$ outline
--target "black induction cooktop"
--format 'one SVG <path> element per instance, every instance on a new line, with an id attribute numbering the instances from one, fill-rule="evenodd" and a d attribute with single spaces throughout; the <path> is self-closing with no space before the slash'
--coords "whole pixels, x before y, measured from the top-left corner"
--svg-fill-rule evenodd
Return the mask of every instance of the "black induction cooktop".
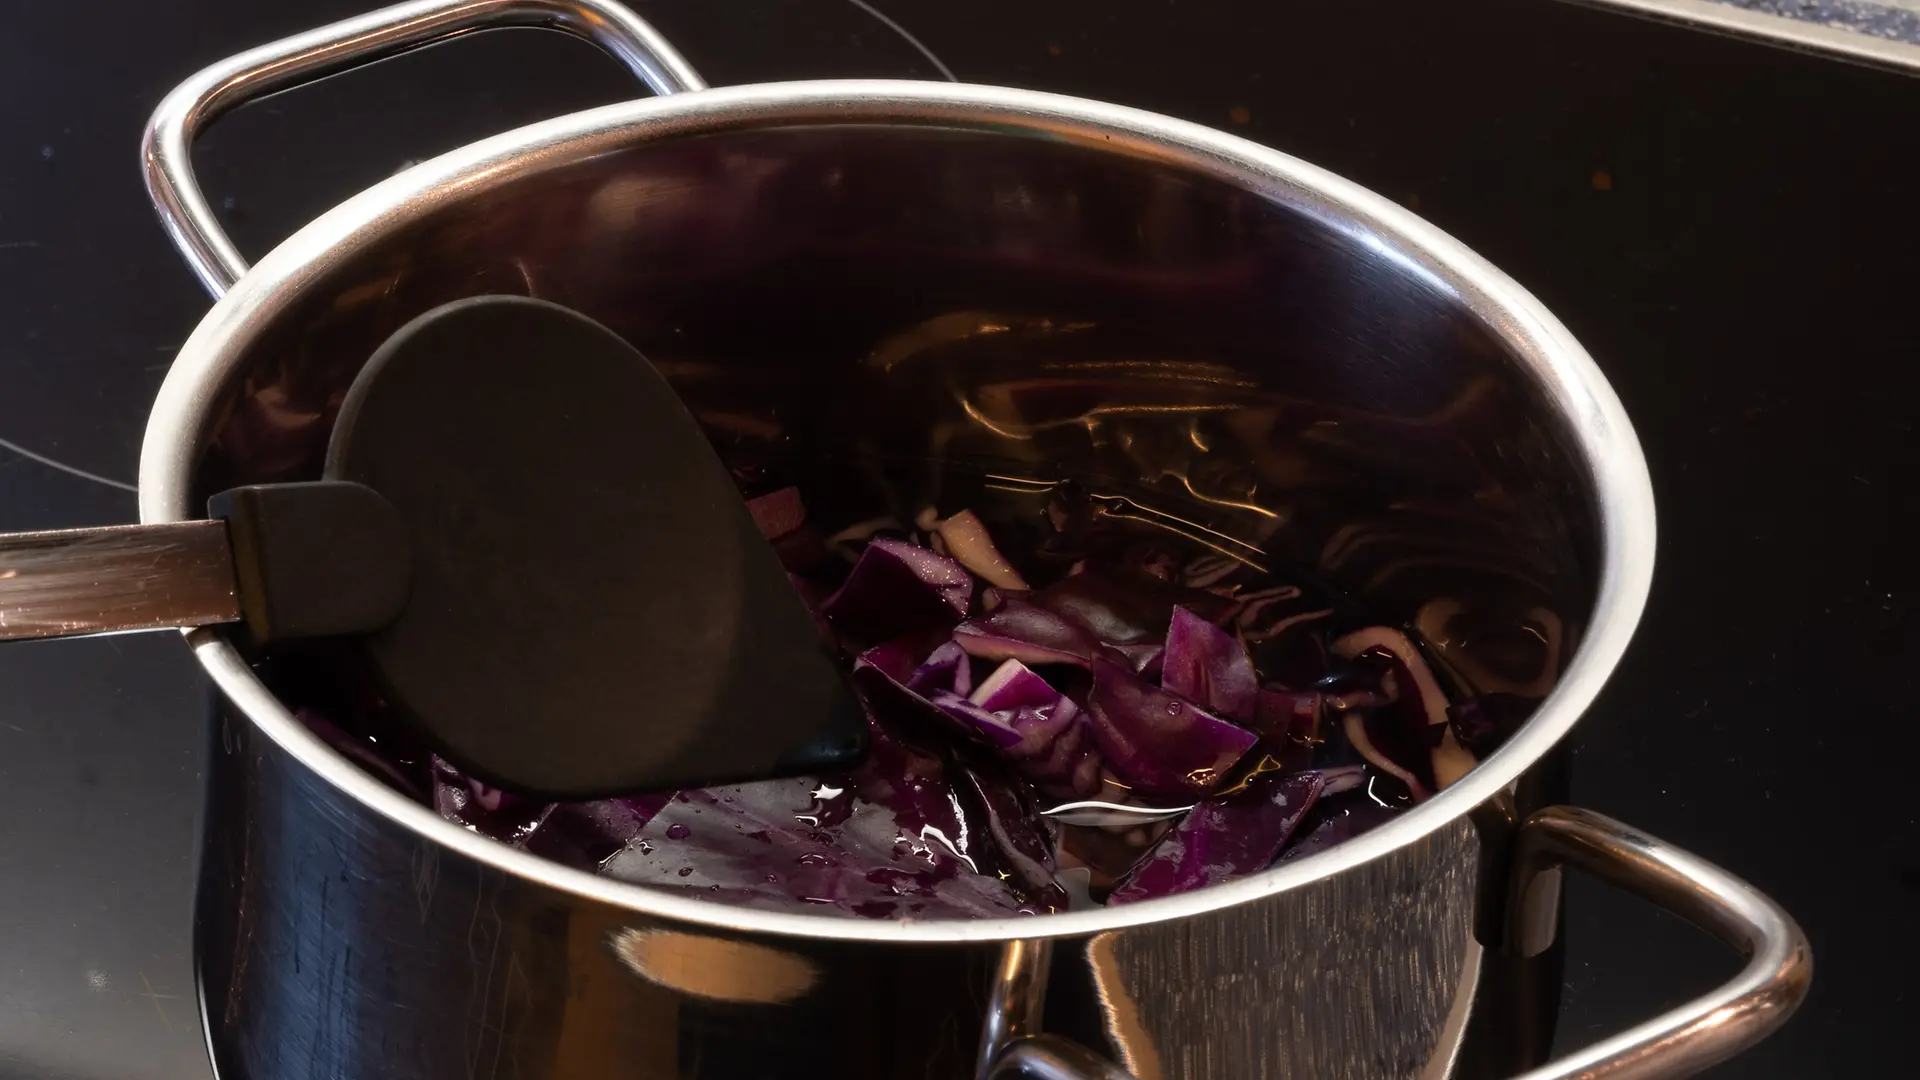
<path id="1" fill-rule="evenodd" d="M 1812 997 L 1781 1036 L 1712 1073 L 1720 1077 L 1892 1076 L 1911 1038 L 1908 975 L 1920 958 L 1920 834 L 1911 775 L 1920 756 L 1915 564 L 1900 539 L 1914 522 L 1920 348 L 1914 344 L 1920 216 L 1913 197 L 1920 86 L 1910 75 L 1549 0 L 1123 0 L 879 1 L 932 55 L 850 0 L 643 0 L 634 4 L 714 83 L 857 75 L 962 79 L 1049 89 L 1145 107 L 1229 129 L 1355 178 L 1449 229 L 1536 292 L 1585 342 L 1621 394 L 1643 439 L 1661 506 L 1659 563 L 1652 601 L 1628 660 L 1574 738 L 1573 796 L 1738 871 L 1797 915 L 1811 935 L 1818 965 Z M 146 114 L 178 79 L 225 54 L 364 9 L 373 0 L 12 4 L 0 54 L 0 530 L 131 521 L 133 479 L 146 411 L 167 364 L 208 303 L 147 209 L 135 151 Z M 178 638 L 144 635 L 0 649 L 0 1077 L 203 1078 L 208 1074 L 189 959 L 194 820 L 207 690 Z M 635 93 L 615 64 L 566 37 L 528 32 L 482 35 L 258 104 L 216 125 L 197 155 L 202 179 L 243 249 L 257 255 L 332 202 L 414 160 L 508 127 Z M 1578 1045 L 1697 993 L 1732 970 L 1732 959 L 1681 924 L 1581 880 L 1571 887 L 1561 1045 Z"/>

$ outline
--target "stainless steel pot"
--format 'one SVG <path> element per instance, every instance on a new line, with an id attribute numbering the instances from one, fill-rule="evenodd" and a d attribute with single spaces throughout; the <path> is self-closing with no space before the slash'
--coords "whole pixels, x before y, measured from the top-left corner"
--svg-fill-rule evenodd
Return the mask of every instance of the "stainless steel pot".
<path id="1" fill-rule="evenodd" d="M 187 634 L 224 696 L 212 768 L 198 925 L 205 1021 L 222 1076 L 643 1076 L 1442 1077 L 1533 1065 L 1556 984 L 1548 970 L 1562 865 L 1593 873 L 1690 919 L 1748 958 L 1738 977 L 1702 998 L 1526 1076 L 1679 1077 L 1743 1049 L 1785 1022 L 1811 977 L 1806 940 L 1778 907 L 1723 871 L 1597 814 L 1551 805 L 1554 750 L 1625 650 L 1651 581 L 1655 521 L 1647 473 L 1628 421 L 1598 370 L 1564 328 L 1519 286 L 1444 234 L 1380 197 L 1286 155 L 1193 124 L 1095 102 L 1016 90 L 913 82 L 821 82 L 711 89 L 647 25 L 607 0 L 419 0 L 236 56 L 189 79 L 157 111 L 145 145 L 149 187 L 168 229 L 219 301 L 183 347 L 160 392 L 143 447 L 139 501 L 149 523 L 197 517 L 207 490 L 314 470 L 333 406 L 359 363 L 393 328 L 446 299 L 481 292 L 525 292 L 570 304 L 620 331 L 662 364 L 704 419 L 778 452 L 844 449 L 886 470 L 941 458 L 1176 488 L 1221 541 L 1300 560 L 1397 618 L 1468 608 L 1545 613 L 1557 686 L 1511 742 L 1439 796 L 1354 841 L 1225 886 L 1133 906 L 1011 921 L 864 921 L 735 908 L 600 879 L 466 832 L 376 781 L 313 737 L 219 630 Z M 204 123 L 250 98 L 477 28 L 546 25 L 591 38 L 625 61 L 659 96 L 560 117 L 434 158 L 350 199 L 247 268 L 194 185 L 187 151 Z M 1469 642 L 1440 648 L 1451 663 L 1487 665 Z"/>

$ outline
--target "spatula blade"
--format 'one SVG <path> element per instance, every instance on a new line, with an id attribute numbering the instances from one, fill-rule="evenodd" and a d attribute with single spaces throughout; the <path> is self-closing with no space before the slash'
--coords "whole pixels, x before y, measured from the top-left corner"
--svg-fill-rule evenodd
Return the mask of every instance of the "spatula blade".
<path id="1" fill-rule="evenodd" d="M 454 762 L 500 787 L 554 798 L 584 798 L 800 774 L 849 763 L 864 752 L 864 717 L 842 671 L 693 416 L 658 371 L 632 346 L 596 322 L 556 305 L 520 297 L 481 297 L 451 303 L 416 319 L 383 344 L 351 387 L 333 436 L 325 475 L 368 485 L 389 501 L 407 525 L 414 561 L 409 602 L 395 623 L 363 640 L 390 699 Z"/>

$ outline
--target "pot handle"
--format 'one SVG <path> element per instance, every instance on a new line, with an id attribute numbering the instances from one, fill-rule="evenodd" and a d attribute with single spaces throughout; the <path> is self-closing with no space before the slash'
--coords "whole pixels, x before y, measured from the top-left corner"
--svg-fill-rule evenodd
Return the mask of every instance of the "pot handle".
<path id="1" fill-rule="evenodd" d="M 1518 828 L 1511 850 L 1505 948 L 1521 956 L 1537 955 L 1552 945 L 1558 919 L 1559 871 L 1566 866 L 1576 867 L 1686 919 L 1746 956 L 1748 963 L 1733 979 L 1704 996 L 1571 1055 L 1526 1072 L 1515 1080 L 1670 1080 L 1693 1075 L 1756 1044 L 1783 1025 L 1806 995 L 1813 971 L 1809 946 L 1799 926 L 1774 902 L 1724 869 L 1603 815 L 1571 807 L 1551 807 L 1535 813 Z M 982 1048 L 980 1080 L 1134 1080 L 1125 1070 L 1070 1040 L 1038 1033 L 1040 1000 L 1051 951 L 1046 941 L 1010 941 L 995 982 Z"/>
<path id="2" fill-rule="evenodd" d="M 220 297 L 249 267 L 225 233 L 196 182 L 191 162 L 191 147 L 201 130 L 218 116 L 248 101 L 477 30 L 510 27 L 536 27 L 563 31 L 590 41 L 616 57 L 658 95 L 702 89 L 707 85 L 680 54 L 644 20 L 614 0 L 414 0 L 335 23 L 243 52 L 199 71 L 173 90 L 156 108 L 143 137 L 143 163 L 149 194 L 166 230 L 208 290 Z"/>
<path id="3" fill-rule="evenodd" d="M 1040 1033 L 1046 987 L 1051 968 L 1053 943 L 1050 939 L 1016 939 L 1005 943 L 992 983 L 978 1057 L 977 1080 L 1137 1080 L 1131 1073 L 1071 1039 Z"/>
<path id="4" fill-rule="evenodd" d="M 1133 1075 L 1076 1042 L 1059 1036 L 1036 1034 L 1022 1037 L 1009 1045 L 994 1059 L 985 1077 L 989 1080 L 1135 1080 Z"/>
<path id="5" fill-rule="evenodd" d="M 1558 872 L 1564 865 L 1577 868 L 1682 917 L 1748 958 L 1745 966 L 1734 978 L 1704 996 L 1577 1052 L 1524 1073 L 1518 1080 L 1667 1080 L 1695 1074 L 1758 1043 L 1785 1023 L 1807 993 L 1812 973 L 1811 953 L 1803 931 L 1776 903 L 1727 871 L 1604 815 L 1570 807 L 1550 807 L 1535 813 L 1520 826 L 1513 843 L 1505 934 L 1507 951 L 1529 957 L 1551 946 L 1558 917 Z"/>

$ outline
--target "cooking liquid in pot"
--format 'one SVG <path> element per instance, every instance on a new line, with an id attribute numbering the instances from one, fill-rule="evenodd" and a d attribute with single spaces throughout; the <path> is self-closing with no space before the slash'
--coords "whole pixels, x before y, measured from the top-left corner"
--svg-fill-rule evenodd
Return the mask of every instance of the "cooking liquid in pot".
<path id="1" fill-rule="evenodd" d="M 490 787 L 419 747 L 374 691 L 325 648 L 275 656 L 261 670 L 313 728 L 372 773 L 467 828 L 544 857 L 632 882 L 743 905 L 882 918 L 987 917 L 1132 902 L 1215 884 L 1311 853 L 1369 829 L 1455 780 L 1517 727 L 1538 698 L 1507 693 L 1466 696 L 1465 684 L 1406 628 L 1387 625 L 1305 573 L 1264 569 L 1259 553 L 1123 498 L 1093 494 L 1075 484 L 952 472 L 939 478 L 940 502 L 915 514 L 854 518 L 846 486 L 821 491 L 828 514 L 809 515 L 810 494 L 756 468 L 735 470 L 752 512 L 846 660 L 868 709 L 873 751 L 859 767 L 839 773 L 564 804 L 534 802 Z M 1191 810 L 1151 821 L 1093 807 L 1059 821 L 1042 809 L 1083 802 Z"/>

